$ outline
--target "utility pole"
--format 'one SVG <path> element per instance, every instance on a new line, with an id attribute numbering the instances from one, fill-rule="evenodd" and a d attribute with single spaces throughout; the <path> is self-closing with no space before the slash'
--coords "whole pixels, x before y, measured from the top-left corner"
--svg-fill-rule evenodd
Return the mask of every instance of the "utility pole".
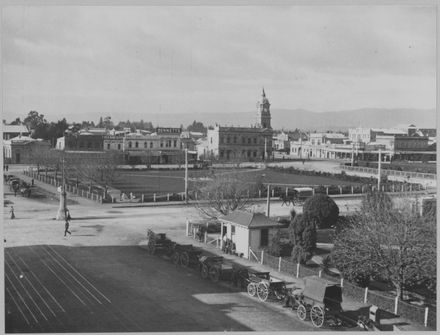
<path id="1" fill-rule="evenodd" d="M 354 145 L 355 145 L 353 141 L 352 145 L 351 158 L 351 165 L 353 168 L 354 164 Z"/>
<path id="2" fill-rule="evenodd" d="M 267 202 L 266 215 L 269 219 L 270 213 L 270 184 L 267 184 Z"/>
<path id="3" fill-rule="evenodd" d="M 185 203 L 188 204 L 188 150 L 189 149 L 185 148 Z"/>
<path id="4" fill-rule="evenodd" d="M 380 191 L 381 177 L 381 149 L 379 149 L 378 162 L 378 184 L 377 182 L 378 187 L 378 191 Z"/>
<path id="5" fill-rule="evenodd" d="M 65 163 L 64 154 L 63 152 L 62 163 L 62 184 L 60 192 L 60 205 L 57 213 L 56 220 L 65 220 L 66 216 L 67 208 L 66 199 L 65 178 Z"/>

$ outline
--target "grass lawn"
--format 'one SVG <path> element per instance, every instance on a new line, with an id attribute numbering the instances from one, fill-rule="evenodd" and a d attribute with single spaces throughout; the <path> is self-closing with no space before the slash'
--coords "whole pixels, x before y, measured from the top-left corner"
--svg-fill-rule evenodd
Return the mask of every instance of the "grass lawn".
<path id="1" fill-rule="evenodd" d="M 127 193 L 133 192 L 137 197 L 141 194 L 150 195 L 154 193 L 163 195 L 169 193 L 175 193 L 184 192 L 184 170 L 147 170 L 143 171 L 121 171 L 117 179 L 113 182 L 111 186 Z M 261 170 L 252 169 L 239 172 L 245 174 L 251 180 L 261 179 L 263 183 L 289 184 L 306 185 L 356 185 L 356 184 L 330 177 L 316 176 L 298 175 L 276 171 L 271 169 Z M 210 175 L 210 170 L 189 170 L 190 183 L 189 188 L 191 191 L 191 179 L 196 179 L 202 177 L 206 177 Z M 216 173 L 226 173 L 230 170 L 215 170 Z"/>

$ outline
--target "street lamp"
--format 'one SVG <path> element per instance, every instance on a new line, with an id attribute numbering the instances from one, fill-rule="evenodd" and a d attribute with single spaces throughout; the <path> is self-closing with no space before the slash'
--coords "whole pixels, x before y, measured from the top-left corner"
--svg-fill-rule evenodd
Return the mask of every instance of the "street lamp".
<path id="1" fill-rule="evenodd" d="M 188 149 L 186 146 L 185 151 L 185 203 L 188 204 Z"/>

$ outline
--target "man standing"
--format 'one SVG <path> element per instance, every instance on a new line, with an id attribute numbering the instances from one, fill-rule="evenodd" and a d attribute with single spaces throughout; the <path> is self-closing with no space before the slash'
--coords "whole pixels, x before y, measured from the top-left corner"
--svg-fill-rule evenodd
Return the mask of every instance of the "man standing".
<path id="1" fill-rule="evenodd" d="M 69 224 L 69 220 L 66 216 L 65 226 L 65 230 L 64 235 L 65 237 L 67 233 L 71 234 L 70 230 L 69 232 L 69 228 L 70 222 Z"/>

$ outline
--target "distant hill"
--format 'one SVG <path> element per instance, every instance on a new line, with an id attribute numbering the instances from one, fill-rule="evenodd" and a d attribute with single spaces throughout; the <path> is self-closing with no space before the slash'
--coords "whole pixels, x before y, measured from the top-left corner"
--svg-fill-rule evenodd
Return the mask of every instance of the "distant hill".
<path id="1" fill-rule="evenodd" d="M 299 109 L 275 109 L 271 110 L 272 120 L 272 127 L 275 129 L 292 129 L 299 128 L 305 130 L 315 130 L 319 131 L 324 130 L 345 130 L 349 128 L 361 126 L 364 127 L 392 127 L 403 124 L 413 124 L 419 127 L 436 127 L 436 114 L 434 109 L 396 109 L 366 108 L 354 110 L 321 112 L 320 113 Z M 111 115 L 113 120 L 123 120 L 138 121 L 141 119 L 152 122 L 154 126 L 163 126 L 178 127 L 182 124 L 186 127 L 195 120 L 203 122 L 206 125 L 214 125 L 217 123 L 221 125 L 249 126 L 256 123 L 256 112 L 239 112 L 235 113 L 171 113 L 132 115 L 128 118 L 126 113 L 119 115 Z"/>

